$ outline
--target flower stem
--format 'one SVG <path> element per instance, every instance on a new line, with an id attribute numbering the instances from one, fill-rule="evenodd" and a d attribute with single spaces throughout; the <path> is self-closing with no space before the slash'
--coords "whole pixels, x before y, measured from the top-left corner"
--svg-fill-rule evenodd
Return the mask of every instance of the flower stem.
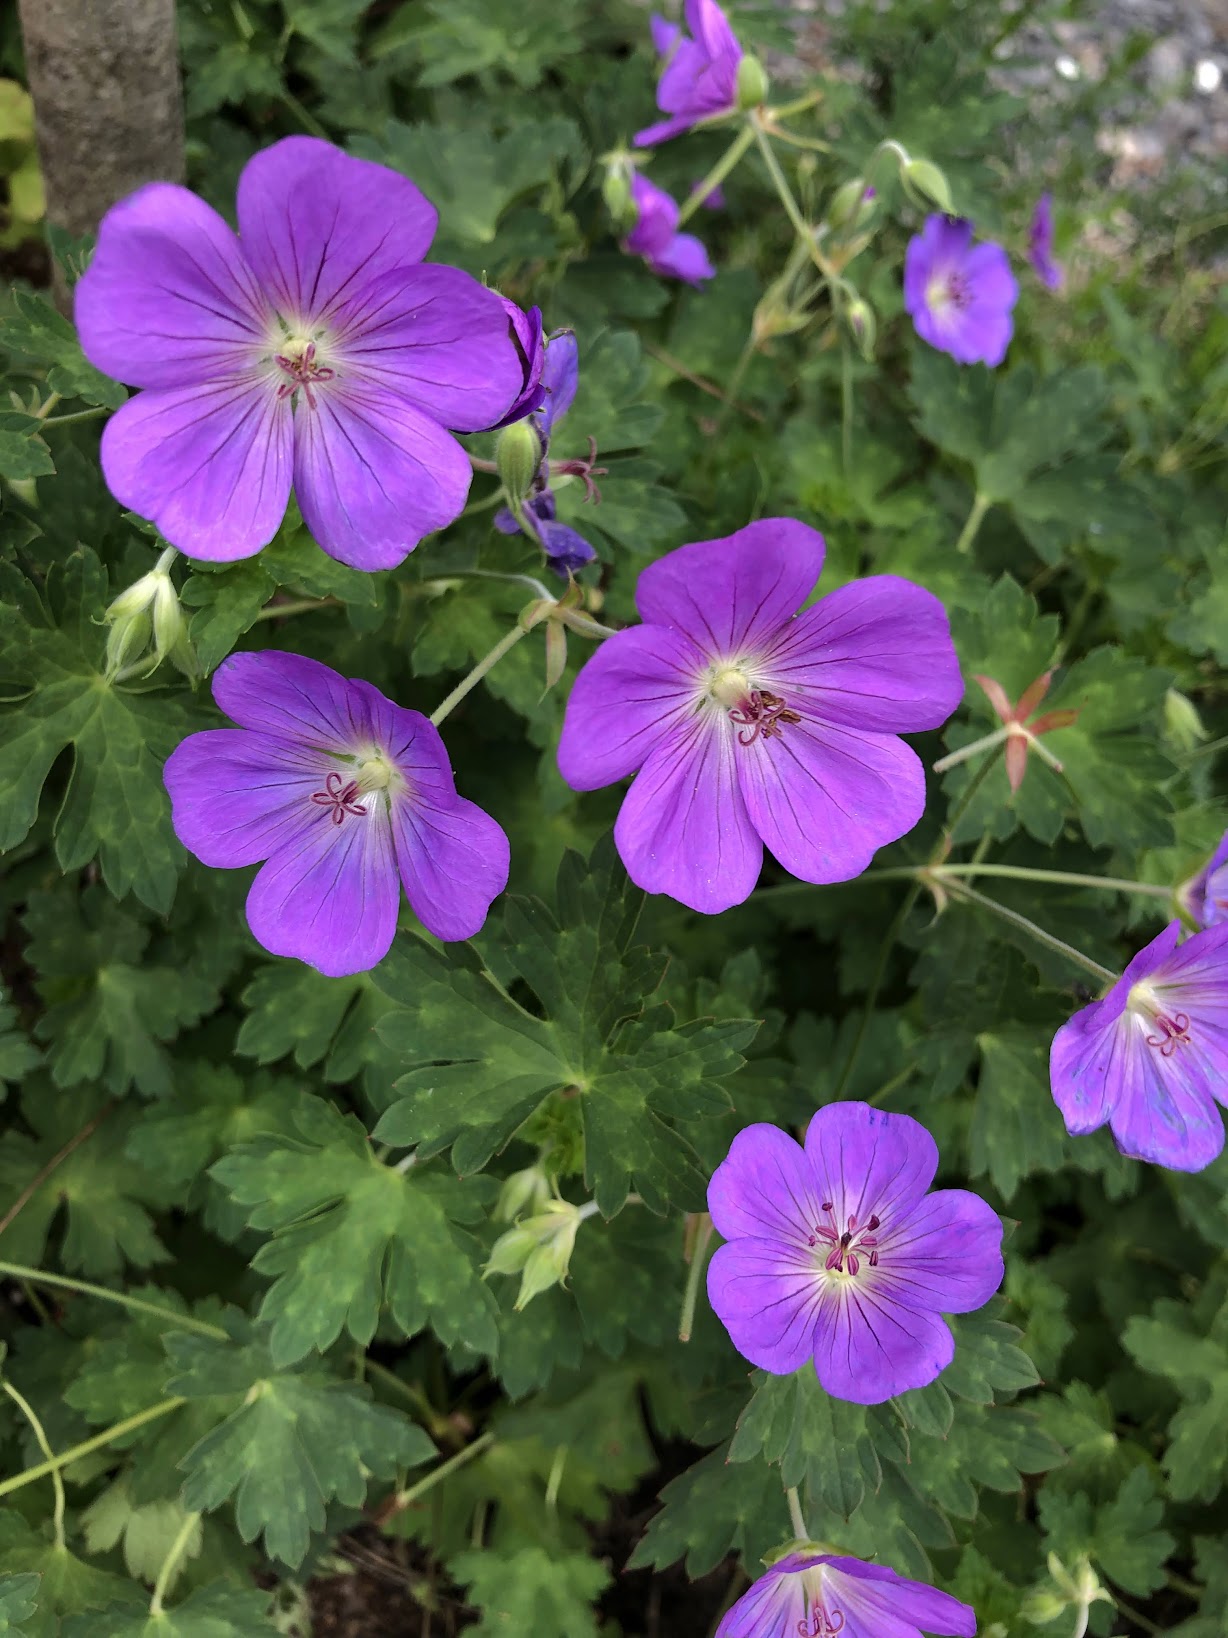
<path id="1" fill-rule="evenodd" d="M 679 227 L 686 222 L 702 204 L 707 197 L 733 170 L 747 151 L 754 139 L 754 131 L 748 123 L 738 134 L 725 152 L 708 173 L 692 191 L 688 199 L 681 205 L 678 218 Z"/>
<path id="2" fill-rule="evenodd" d="M 422 1479 L 408 1489 L 398 1492 L 395 1499 L 397 1510 L 405 1509 L 439 1482 L 489 1448 L 494 1442 L 494 1434 L 487 1432 L 435 1468 Z"/>
<path id="3" fill-rule="evenodd" d="M 334 597 L 320 598 L 306 598 L 268 604 L 258 612 L 255 618 L 257 622 L 294 616 L 300 614 L 314 612 L 322 609 L 341 606 L 341 600 Z"/>
<path id="4" fill-rule="evenodd" d="M 51 1464 L 50 1471 L 55 1494 L 54 1513 L 54 1526 L 56 1546 L 62 1551 L 66 1546 L 64 1529 L 65 1493 L 62 1478 L 44 1429 L 40 1420 L 25 1397 L 10 1382 L 2 1382 L 0 1386 L 18 1406 L 33 1429 L 37 1442 Z"/>
<path id="5" fill-rule="evenodd" d="M 187 1400 L 175 1396 L 136 1414 L 37 1466 L 29 1468 L 0 1483 L 0 1498 L 31 1482 L 67 1467 L 83 1457 L 100 1449 L 151 1421 L 183 1406 Z"/>
<path id="6" fill-rule="evenodd" d="M 800 1540 L 808 1539 L 808 1532 L 805 1519 L 802 1510 L 798 1491 L 796 1487 L 787 1487 L 786 1496 L 791 1524 L 796 1538 Z"/>
<path id="7" fill-rule="evenodd" d="M 188 1542 L 199 1520 L 200 1514 L 191 1511 L 186 1516 L 158 1572 L 149 1607 L 150 1618 L 157 1618 L 162 1614 L 163 1602 L 169 1586 L 182 1558 Z"/>
<path id="8" fill-rule="evenodd" d="M 64 415 L 50 415 L 40 417 L 44 427 L 56 425 L 64 425 L 93 419 L 112 413 L 106 406 L 98 406 L 81 411 L 69 413 Z"/>
<path id="9" fill-rule="evenodd" d="M 173 1327 L 192 1331 L 223 1341 L 229 1340 L 228 1333 L 220 1327 L 160 1306 L 115 1290 L 72 1278 L 9 1262 L 0 1262 L 0 1275 L 19 1280 L 25 1280 L 74 1291 L 80 1294 L 116 1303 L 133 1311 L 145 1313 L 169 1322 Z"/>
<path id="10" fill-rule="evenodd" d="M 985 515 L 993 503 L 992 499 L 978 491 L 967 519 L 956 543 L 956 553 L 967 553 L 971 548 Z"/>
<path id="11" fill-rule="evenodd" d="M 1020 914 L 978 892 L 962 881 L 944 878 L 948 892 L 955 898 L 978 906 L 994 914 L 1026 934 L 1041 945 L 1059 954 L 1099 979 L 1103 983 L 1111 985 L 1117 981 L 1118 975 L 1058 938 Z"/>
<path id="12" fill-rule="evenodd" d="M 926 869 L 926 874 L 942 878 L 981 875 L 1075 886 L 1082 886 L 1142 895 L 1168 900 L 1173 897 L 1173 890 L 1166 886 L 1141 882 L 1128 879 L 1006 865 L 976 863 L 945 864 Z"/>
<path id="13" fill-rule="evenodd" d="M 922 882 L 917 878 L 904 898 L 883 939 L 855 1035 L 834 1092 L 834 1101 L 842 1097 L 854 1070 L 872 1017 L 891 954 L 906 921 L 922 890 Z"/>
<path id="14" fill-rule="evenodd" d="M 112 1099 L 54 1155 L 48 1161 L 23 1189 L 0 1220 L 0 1236 L 4 1233 L 37 1191 L 47 1179 L 82 1143 L 88 1139 L 115 1107 L 116 1100 Z"/>
<path id="15" fill-rule="evenodd" d="M 685 1343 L 691 1339 L 700 1283 L 707 1261 L 707 1250 L 715 1229 L 710 1215 L 705 1212 L 700 1214 L 691 1251 L 690 1265 L 685 1290 L 678 1335 L 679 1341 Z"/>
<path id="16" fill-rule="evenodd" d="M 806 245 L 811 258 L 826 277 L 829 271 L 817 248 L 812 227 L 807 223 L 793 194 L 783 170 L 761 125 L 752 114 L 748 119 L 748 125 L 759 148 L 778 196 L 799 239 Z"/>
<path id="17" fill-rule="evenodd" d="M 331 141 L 329 134 L 325 128 L 297 97 L 284 88 L 281 93 L 281 99 L 287 108 L 300 122 L 309 133 L 324 140 Z"/>
<path id="18" fill-rule="evenodd" d="M 1003 743 L 1010 736 L 1010 732 L 1004 725 L 937 760 L 931 770 L 936 774 L 941 774 L 969 759 L 983 750 L 992 749 Z"/>
<path id="19" fill-rule="evenodd" d="M 841 411 L 842 465 L 846 478 L 852 470 L 852 428 L 854 404 L 852 370 L 852 351 L 846 339 L 841 342 Z"/>
<path id="20" fill-rule="evenodd" d="M 485 655 L 449 694 L 428 719 L 437 728 L 452 711 L 482 679 L 528 632 L 528 628 L 518 623 Z"/>

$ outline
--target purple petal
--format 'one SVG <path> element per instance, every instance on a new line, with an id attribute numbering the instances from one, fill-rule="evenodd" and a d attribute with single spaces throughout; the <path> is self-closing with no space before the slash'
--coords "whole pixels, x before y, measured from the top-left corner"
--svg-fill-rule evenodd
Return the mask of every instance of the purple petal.
<path id="1" fill-rule="evenodd" d="M 653 13 L 650 17 L 650 30 L 654 48 L 659 56 L 667 56 L 680 37 L 681 33 L 679 26 Z"/>
<path id="2" fill-rule="evenodd" d="M 961 700 L 963 685 L 945 608 L 931 593 L 905 579 L 884 575 L 853 582 L 824 597 L 787 626 L 763 661 L 772 690 L 791 702 L 799 694 L 824 722 L 851 728 L 894 733 L 932 729 L 942 724 Z"/>
<path id="3" fill-rule="evenodd" d="M 982 1307 L 999 1288 L 1005 1271 L 1001 1253 L 1002 1223 L 995 1211 L 980 1197 L 964 1190 L 942 1190 L 929 1194 L 905 1217 L 883 1218 L 883 1226 L 877 1231 L 879 1260 L 874 1287 L 904 1306 L 947 1314 L 969 1312 Z"/>
<path id="4" fill-rule="evenodd" d="M 1206 928 L 1228 920 L 1228 871 L 1224 868 L 1228 863 L 1228 832 L 1226 832 L 1207 863 L 1190 884 L 1189 891 L 1190 905 L 1194 915 Z"/>
<path id="5" fill-rule="evenodd" d="M 398 867 L 412 909 L 426 928 L 441 940 L 458 940 L 475 936 L 485 922 L 491 902 L 507 885 L 510 863 L 510 843 L 500 826 L 476 804 L 456 796 L 448 808 L 416 800 L 411 799 L 394 802 L 393 817 Z"/>
<path id="6" fill-rule="evenodd" d="M 928 1130 L 909 1116 L 879 1111 L 865 1103 L 852 1101 L 829 1104 L 814 1115 L 806 1132 L 805 1149 L 821 1199 L 831 1203 L 842 1230 L 852 1215 L 864 1226 L 871 1215 L 878 1214 L 888 1231 L 893 1221 L 905 1221 L 927 1193 L 938 1167 L 938 1148 Z"/>
<path id="7" fill-rule="evenodd" d="M 802 1146 L 781 1129 L 766 1123 L 755 1123 L 737 1134 L 724 1161 L 716 1168 L 709 1185 L 707 1201 L 714 1226 L 725 1240 L 749 1237 L 777 1241 L 799 1250 L 809 1249 L 815 1225 L 828 1221 L 822 1210 L 822 1196 L 810 1162 Z"/>
<path id="8" fill-rule="evenodd" d="M 762 650 L 809 596 L 822 569 L 825 547 L 820 533 L 789 518 L 762 519 L 724 538 L 682 546 L 651 564 L 640 575 L 636 591 L 636 605 L 643 621 L 675 627 L 689 634 L 713 659 L 732 660 L 743 650 Z"/>
<path id="9" fill-rule="evenodd" d="M 632 180 L 631 197 L 637 212 L 636 222 L 624 243 L 624 249 L 631 253 L 651 258 L 664 252 L 675 235 L 680 208 L 669 194 L 657 186 L 641 173 L 637 173 Z"/>
<path id="10" fill-rule="evenodd" d="M 710 1260 L 707 1273 L 707 1290 L 712 1308 L 728 1332 L 736 1350 L 753 1365 L 777 1375 L 791 1374 L 814 1354 L 815 1328 L 823 1293 L 823 1277 L 812 1252 L 788 1248 L 775 1241 L 741 1239 L 721 1246 Z"/>
<path id="11" fill-rule="evenodd" d="M 188 737 L 174 750 L 164 766 L 164 782 L 171 799 L 173 827 L 180 841 L 204 864 L 217 868 L 243 867 L 268 859 L 311 804 L 311 794 L 324 786 L 330 767 L 328 760 L 312 750 L 248 731 L 224 729 L 201 732 Z"/>
<path id="12" fill-rule="evenodd" d="M 700 116 L 696 114 L 687 113 L 678 115 L 657 123 L 636 133 L 633 140 L 636 147 L 652 146 L 683 133 L 691 128 Z"/>
<path id="13" fill-rule="evenodd" d="M 711 61 L 722 58 L 736 63 L 741 56 L 741 49 L 724 12 L 715 0 L 685 0 L 685 16 L 687 25 L 693 37 Z"/>
<path id="14" fill-rule="evenodd" d="M 74 314 L 85 355 L 103 372 L 138 387 L 176 388 L 187 380 L 244 374 L 267 349 L 274 318 L 231 230 L 214 210 L 184 187 L 152 182 L 109 209 L 101 222 L 97 248 L 75 291 Z"/>
<path id="15" fill-rule="evenodd" d="M 354 294 L 336 306 L 335 335 L 328 340 L 328 358 L 336 363 L 343 397 L 352 395 L 357 381 L 393 394 L 419 408 L 442 426 L 463 431 L 482 430 L 504 415 L 525 384 L 523 364 L 510 335 L 504 300 L 459 269 L 430 264 L 417 267 L 398 267 L 378 277 L 366 276 Z"/>
<path id="16" fill-rule="evenodd" d="M 493 431 L 541 409 L 545 397 L 542 378 L 546 352 L 540 308 L 534 307 L 527 314 L 507 298 L 499 297 L 509 321 L 523 371 L 523 384 L 520 393 L 500 421 L 495 423 Z"/>
<path id="17" fill-rule="evenodd" d="M 715 270 L 710 261 L 705 247 L 697 237 L 677 232 L 662 250 L 648 259 L 652 270 L 662 276 L 673 277 L 695 286 L 715 276 Z"/>
<path id="18" fill-rule="evenodd" d="M 802 1559 L 800 1555 L 791 1555 L 770 1566 L 727 1611 L 716 1630 L 715 1638 L 796 1638 L 799 1632 L 811 1632 L 809 1601 L 802 1576 L 793 1571 L 821 1562 L 813 1558 Z"/>
<path id="19" fill-rule="evenodd" d="M 237 209 L 242 245 L 253 270 L 287 322 L 323 321 L 387 272 L 422 261 L 437 227 L 437 212 L 412 181 L 381 165 L 350 157 L 330 143 L 312 137 L 296 136 L 283 139 L 255 155 L 244 168 L 238 184 Z"/>
<path id="20" fill-rule="evenodd" d="M 398 566 L 423 537 L 452 523 L 462 512 L 473 473 L 468 458 L 457 442 L 424 412 L 386 390 L 350 381 L 318 395 L 318 408 L 299 413 L 295 451 L 295 491 L 307 526 L 325 552 L 352 567 L 370 571 Z"/>
<path id="21" fill-rule="evenodd" d="M 325 807 L 313 806 L 256 875 L 247 899 L 247 918 L 253 935 L 271 954 L 300 958 L 328 976 L 344 976 L 372 969 L 387 954 L 396 930 L 400 893 L 391 829 L 383 801 L 372 793 L 361 800 L 368 810 L 364 816 L 349 815 L 337 826 Z"/>
<path id="22" fill-rule="evenodd" d="M 570 526 L 548 519 L 537 518 L 537 531 L 539 542 L 551 566 L 565 579 L 569 573 L 577 573 L 584 565 L 595 560 L 597 554 L 592 545 Z"/>
<path id="23" fill-rule="evenodd" d="M 932 1383 L 955 1357 L 953 1333 L 939 1315 L 902 1306 L 893 1301 L 881 1282 L 859 1277 L 826 1294 L 815 1335 L 815 1367 L 822 1388 L 833 1396 L 859 1404 L 880 1404 L 897 1394 Z"/>
<path id="24" fill-rule="evenodd" d="M 615 842 L 630 877 L 645 891 L 666 894 L 695 910 L 712 915 L 744 901 L 754 889 L 762 863 L 762 846 L 750 822 L 734 773 L 730 736 L 705 716 L 697 716 L 659 742 L 638 773 L 623 803 L 614 829 Z"/>
<path id="25" fill-rule="evenodd" d="M 1018 301 L 1019 289 L 1005 249 L 993 242 L 985 242 L 973 246 L 964 259 L 963 271 L 973 291 L 974 303 L 990 308 L 1009 311 Z"/>
<path id="26" fill-rule="evenodd" d="M 548 438 L 554 425 L 566 415 L 574 400 L 578 386 L 578 342 L 573 331 L 561 330 L 548 337 L 542 380 L 545 397 L 541 418 L 544 436 Z"/>
<path id="27" fill-rule="evenodd" d="M 108 421 L 102 435 L 101 461 L 108 488 L 121 504 L 152 520 L 166 539 L 189 556 L 208 561 L 231 561 L 253 555 L 272 539 L 284 516 L 290 492 L 293 426 L 290 399 L 279 399 L 267 380 L 254 376 L 142 393 L 125 403 Z"/>
<path id="28" fill-rule="evenodd" d="M 820 883 L 850 880 L 864 870 L 878 849 L 908 833 L 921 818 L 925 800 L 924 769 L 913 751 L 898 738 L 849 730 L 804 719 L 784 726 L 779 735 L 758 737 L 750 746 L 737 745 L 737 772 L 750 819 L 766 847 L 787 871 L 805 881 Z"/>
<path id="29" fill-rule="evenodd" d="M 239 726 L 294 744 L 300 744 L 338 755 L 352 756 L 371 734 L 369 714 L 362 689 L 321 662 L 291 653 L 270 650 L 235 653 L 223 661 L 214 673 L 211 686 L 217 706 Z"/>
<path id="30" fill-rule="evenodd" d="M 974 1638 L 976 1631 L 975 1609 L 948 1594 L 901 1576 L 886 1566 L 874 1565 L 850 1558 L 833 1556 L 825 1562 L 824 1581 L 846 1615 L 848 1638 L 898 1638 L 921 1631 L 949 1638 Z"/>
<path id="31" fill-rule="evenodd" d="M 573 790 L 593 790 L 609 784 L 637 770 L 664 736 L 680 729 L 692 709 L 703 661 L 687 637 L 662 627 L 646 626 L 625 630 L 604 641 L 590 656 L 575 679 L 567 707 L 557 753 L 560 774 Z"/>

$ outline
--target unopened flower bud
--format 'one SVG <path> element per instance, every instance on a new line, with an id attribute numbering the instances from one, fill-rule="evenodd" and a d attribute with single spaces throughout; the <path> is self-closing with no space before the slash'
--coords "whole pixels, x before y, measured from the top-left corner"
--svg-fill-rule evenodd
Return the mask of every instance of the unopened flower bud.
<path id="1" fill-rule="evenodd" d="M 178 645 L 186 630 L 186 624 L 178 596 L 168 574 L 156 575 L 158 582 L 154 596 L 152 610 L 152 622 L 155 651 L 159 660 L 170 654 Z"/>
<path id="2" fill-rule="evenodd" d="M 606 171 L 602 184 L 602 198 L 616 227 L 619 231 L 630 219 L 634 213 L 629 182 L 623 167 L 612 167 Z"/>
<path id="3" fill-rule="evenodd" d="M 175 650 L 186 648 L 186 625 L 169 572 L 169 565 L 177 554 L 172 547 L 163 553 L 155 567 L 116 597 L 108 608 L 105 617 L 110 627 L 106 649 L 106 675 L 111 679 L 146 652 L 152 636 L 154 649 L 149 661 L 151 670 Z"/>
<path id="4" fill-rule="evenodd" d="M 541 463 L 542 449 L 540 436 L 527 418 L 507 426 L 499 435 L 496 446 L 496 462 L 499 475 L 512 507 L 519 506 L 532 490 Z"/>
<path id="5" fill-rule="evenodd" d="M 955 214 L 947 181 L 943 172 L 932 162 L 922 159 L 909 159 L 901 168 L 901 177 L 907 191 L 936 206 L 938 210 L 947 215 Z"/>
<path id="6" fill-rule="evenodd" d="M 872 202 L 875 190 L 868 188 L 864 177 L 856 176 L 837 189 L 826 214 L 830 226 L 837 229 L 853 224 L 862 210 L 868 193 Z"/>
<path id="7" fill-rule="evenodd" d="M 498 1221 L 513 1222 L 525 1211 L 540 1212 L 550 1198 L 550 1182 L 542 1166 L 536 1164 L 512 1174 L 504 1181 L 495 1207 L 494 1216 Z"/>
<path id="8" fill-rule="evenodd" d="M 757 58 L 748 53 L 742 57 L 738 67 L 736 82 L 736 100 L 738 109 L 744 111 L 758 107 L 767 99 L 769 84 L 765 71 Z"/>
<path id="9" fill-rule="evenodd" d="M 1165 736 L 1179 751 L 1188 754 L 1207 738 L 1207 731 L 1193 702 L 1186 695 L 1171 687 L 1166 694 L 1164 705 Z"/>
<path id="10" fill-rule="evenodd" d="M 496 1241 L 485 1270 L 486 1274 L 521 1274 L 521 1285 L 514 1307 L 520 1311 L 537 1295 L 555 1285 L 565 1283 L 579 1223 L 596 1207 L 579 1207 L 557 1197 L 546 1202 L 543 1211 L 524 1220 L 509 1230 Z"/>
<path id="11" fill-rule="evenodd" d="M 859 297 L 850 303 L 846 311 L 846 316 L 849 327 L 863 357 L 869 362 L 873 359 L 876 336 L 876 320 L 873 310 L 865 300 Z"/>
<path id="12" fill-rule="evenodd" d="M 112 624 L 108 634 L 105 655 L 105 670 L 108 678 L 112 678 L 126 666 L 134 662 L 146 650 L 151 632 L 151 622 L 148 615 L 142 610 L 132 612 L 122 611 L 115 617 L 110 608 L 106 615 Z"/>

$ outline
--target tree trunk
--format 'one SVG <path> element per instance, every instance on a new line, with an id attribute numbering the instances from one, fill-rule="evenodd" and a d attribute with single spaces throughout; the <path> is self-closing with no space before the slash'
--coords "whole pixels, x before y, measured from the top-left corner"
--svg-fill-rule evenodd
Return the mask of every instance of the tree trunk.
<path id="1" fill-rule="evenodd" d="M 95 230 L 109 205 L 151 179 L 183 180 L 184 138 L 174 0 L 19 0 L 29 84 L 35 106 L 37 138 L 46 192 L 48 221 L 79 237 Z"/>

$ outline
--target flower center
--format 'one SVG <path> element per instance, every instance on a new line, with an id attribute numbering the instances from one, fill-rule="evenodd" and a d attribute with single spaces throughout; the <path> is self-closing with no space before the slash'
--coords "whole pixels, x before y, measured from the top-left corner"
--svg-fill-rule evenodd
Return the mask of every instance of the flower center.
<path id="1" fill-rule="evenodd" d="M 811 1606 L 809 1617 L 804 1617 L 796 1623 L 796 1629 L 801 1638 L 833 1638 L 840 1633 L 845 1624 L 845 1617 L 841 1610 L 834 1608 L 830 1617 L 822 1603 L 816 1603 Z"/>
<path id="2" fill-rule="evenodd" d="M 747 747 L 759 738 L 781 737 L 783 725 L 800 723 L 801 717 L 797 712 L 789 708 L 782 698 L 766 690 L 751 690 L 739 706 L 729 711 L 730 720 L 739 727 L 738 742 Z"/>
<path id="3" fill-rule="evenodd" d="M 1165 1011 L 1158 995 L 1145 982 L 1132 986 L 1127 1003 L 1133 1014 L 1143 1022 L 1149 1031 L 1145 1036 L 1146 1044 L 1159 1052 L 1163 1058 L 1171 1058 L 1181 1046 L 1191 1045 L 1191 1019 L 1183 1012 L 1172 1013 Z"/>
<path id="4" fill-rule="evenodd" d="M 926 290 L 926 304 L 935 315 L 942 315 L 949 307 L 960 311 L 967 307 L 971 300 L 971 290 L 965 275 L 957 270 L 950 270 L 931 279 Z"/>
<path id="5" fill-rule="evenodd" d="M 364 793 L 388 790 L 398 772 L 380 751 L 373 751 L 359 766 L 356 782 L 357 789 Z"/>
<path id="6" fill-rule="evenodd" d="M 360 789 L 357 781 L 346 782 L 340 773 L 334 771 L 328 774 L 324 790 L 312 793 L 311 802 L 330 809 L 330 816 L 334 825 L 341 825 L 346 815 L 365 816 L 368 810 L 356 801 Z"/>
<path id="7" fill-rule="evenodd" d="M 303 336 L 289 336 L 282 344 L 281 350 L 274 355 L 275 362 L 288 379 L 278 387 L 278 397 L 283 398 L 302 389 L 309 407 L 314 410 L 317 406 L 314 391 L 315 387 L 334 378 L 336 372 L 318 360 L 316 340 Z"/>
<path id="8" fill-rule="evenodd" d="M 824 1262 L 825 1271 L 840 1274 L 857 1275 L 860 1269 L 861 1261 L 858 1251 L 867 1254 L 870 1267 L 878 1267 L 878 1240 L 874 1233 L 881 1225 L 881 1219 L 874 1213 L 864 1225 L 859 1225 L 856 1215 L 849 1215 L 846 1229 L 841 1233 L 832 1201 L 824 1201 L 821 1208 L 831 1221 L 827 1224 L 816 1225 L 813 1233 L 808 1237 L 810 1246 L 814 1247 L 821 1241 L 830 1247 Z"/>

